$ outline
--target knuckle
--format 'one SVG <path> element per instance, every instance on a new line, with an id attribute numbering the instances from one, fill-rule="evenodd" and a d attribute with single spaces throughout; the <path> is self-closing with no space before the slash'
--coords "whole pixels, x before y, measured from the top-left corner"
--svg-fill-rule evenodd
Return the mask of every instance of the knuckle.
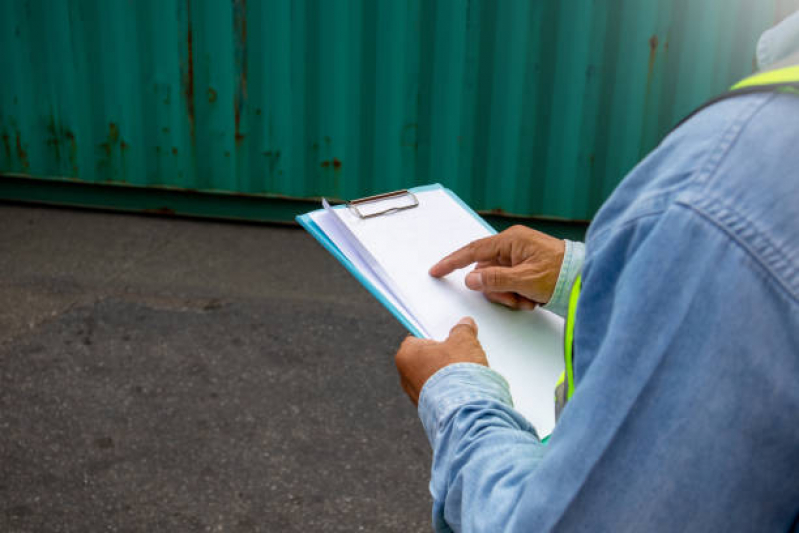
<path id="1" fill-rule="evenodd" d="M 512 226 L 506 230 L 508 236 L 517 239 L 527 232 L 528 228 L 519 224 L 517 224 Z"/>
<path id="2" fill-rule="evenodd" d="M 489 288 L 501 286 L 503 282 L 505 277 L 501 269 L 487 269 L 483 274 L 483 278 L 484 284 L 488 286 Z"/>

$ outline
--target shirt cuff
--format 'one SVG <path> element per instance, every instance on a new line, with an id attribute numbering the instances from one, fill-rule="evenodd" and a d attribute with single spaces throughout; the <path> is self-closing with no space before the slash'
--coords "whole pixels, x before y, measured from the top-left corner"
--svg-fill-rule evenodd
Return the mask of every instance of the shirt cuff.
<path id="1" fill-rule="evenodd" d="M 581 272 L 585 258 L 585 245 L 580 242 L 565 240 L 565 251 L 563 260 L 560 271 L 553 294 L 550 300 L 543 308 L 564 317 L 568 311 L 569 299 L 572 287 L 576 279 Z"/>
<path id="2" fill-rule="evenodd" d="M 474 363 L 455 363 L 442 368 L 427 380 L 422 389 L 418 405 L 419 415 L 431 445 L 435 446 L 435 437 L 441 424 L 460 407 L 468 403 L 485 400 L 502 402 L 513 408 L 509 386 L 501 375 L 488 367 Z"/>

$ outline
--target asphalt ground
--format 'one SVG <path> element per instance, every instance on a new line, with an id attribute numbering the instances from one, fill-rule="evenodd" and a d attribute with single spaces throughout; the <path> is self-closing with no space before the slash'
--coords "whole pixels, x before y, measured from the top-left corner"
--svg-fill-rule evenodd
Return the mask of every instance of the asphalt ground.
<path id="1" fill-rule="evenodd" d="M 432 455 L 414 409 L 400 390 L 392 356 L 405 334 L 404 328 L 305 232 L 297 228 L 198 221 L 0 204 L 0 433 L 0 532 L 369 531 L 430 531 L 430 499 L 427 486 Z"/>

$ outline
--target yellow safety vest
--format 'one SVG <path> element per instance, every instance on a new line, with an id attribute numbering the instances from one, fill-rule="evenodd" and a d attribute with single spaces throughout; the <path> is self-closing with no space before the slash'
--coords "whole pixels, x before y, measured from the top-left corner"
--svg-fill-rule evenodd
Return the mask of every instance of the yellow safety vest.
<path id="1" fill-rule="evenodd" d="M 799 95 L 799 65 L 756 74 L 745 79 L 734 85 L 729 92 L 711 100 L 696 110 L 678 124 L 675 129 L 698 112 L 722 100 L 747 94 L 759 92 L 784 92 Z M 564 349 L 565 369 L 557 383 L 555 391 L 555 402 L 556 420 L 560 415 L 562 410 L 573 395 L 575 386 L 573 362 L 574 348 L 574 333 L 576 313 L 581 286 L 581 276 L 578 276 L 571 289 L 564 334 Z"/>

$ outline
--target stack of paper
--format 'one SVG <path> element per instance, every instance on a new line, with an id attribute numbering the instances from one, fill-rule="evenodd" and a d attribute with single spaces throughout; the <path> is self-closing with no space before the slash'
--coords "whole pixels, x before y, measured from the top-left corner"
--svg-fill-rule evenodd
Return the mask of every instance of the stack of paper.
<path id="1" fill-rule="evenodd" d="M 515 311 L 490 302 L 482 294 L 465 288 L 464 279 L 471 267 L 457 271 L 442 279 L 431 278 L 427 271 L 443 257 L 474 240 L 495 234 L 492 228 L 450 191 L 437 184 L 410 190 L 419 204 L 413 207 L 408 195 L 400 195 L 357 207 L 359 211 L 343 206 L 331 207 L 324 201 L 324 208 L 298 217 L 298 221 L 334 255 L 416 336 L 443 341 L 455 323 L 464 316 L 472 316 L 479 327 L 478 338 L 486 352 L 490 366 L 503 375 L 509 383 L 515 407 L 532 422 L 542 437 L 551 433 L 554 426 L 554 386 L 563 369 L 562 338 L 563 319 L 539 308 L 534 311 Z"/>

